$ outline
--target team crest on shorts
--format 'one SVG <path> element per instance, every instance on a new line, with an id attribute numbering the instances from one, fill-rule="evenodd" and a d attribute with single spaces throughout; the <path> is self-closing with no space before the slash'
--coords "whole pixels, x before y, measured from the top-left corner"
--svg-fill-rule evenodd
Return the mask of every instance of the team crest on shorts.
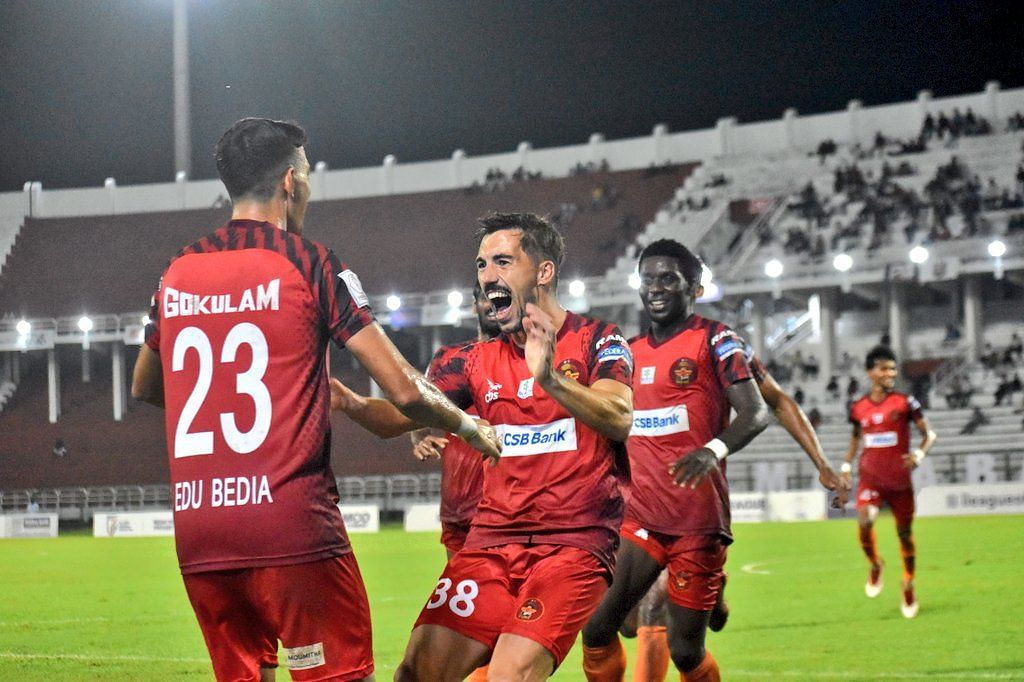
<path id="1" fill-rule="evenodd" d="M 581 365 L 576 361 L 572 359 L 565 359 L 557 365 L 557 371 L 561 373 L 568 378 L 578 382 L 581 375 Z"/>
<path id="2" fill-rule="evenodd" d="M 679 358 L 673 365 L 670 374 L 674 383 L 679 386 L 685 386 L 693 382 L 697 377 L 697 367 L 694 361 L 687 358 Z"/>
<path id="3" fill-rule="evenodd" d="M 676 591 L 682 591 L 687 588 L 690 577 L 687 573 L 681 571 L 672 575 L 673 585 Z"/>
<path id="4" fill-rule="evenodd" d="M 534 598 L 529 598 L 522 603 L 517 610 L 516 618 L 525 621 L 535 621 L 540 619 L 543 613 L 544 608 L 542 602 Z"/>

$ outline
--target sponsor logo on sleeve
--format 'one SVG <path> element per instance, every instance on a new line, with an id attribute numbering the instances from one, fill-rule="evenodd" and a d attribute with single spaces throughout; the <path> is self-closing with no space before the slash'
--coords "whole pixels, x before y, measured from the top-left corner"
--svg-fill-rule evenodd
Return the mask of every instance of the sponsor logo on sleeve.
<path id="1" fill-rule="evenodd" d="M 520 425 L 498 424 L 495 428 L 502 443 L 502 457 L 518 457 L 572 451 L 577 450 L 577 437 L 575 421 L 572 417 L 548 423 L 536 425 Z"/>
<path id="2" fill-rule="evenodd" d="M 600 350 L 606 343 L 613 342 L 617 344 L 625 346 L 627 343 L 626 339 L 622 336 L 618 334 L 609 334 L 611 335 L 604 336 L 599 339 L 595 346 L 595 350 Z"/>
<path id="3" fill-rule="evenodd" d="M 697 367 L 695 362 L 688 358 L 680 358 L 673 364 L 670 375 L 674 383 L 679 386 L 686 386 L 693 382 L 697 377 Z"/>
<path id="4" fill-rule="evenodd" d="M 630 433 L 630 437 L 654 437 L 689 431 L 688 414 L 686 405 L 677 405 L 662 408 L 647 410 L 633 410 L 633 424 Z"/>
<path id="5" fill-rule="evenodd" d="M 893 447 L 897 445 L 898 441 L 898 437 L 896 431 L 889 431 L 878 433 L 870 433 L 864 434 L 864 448 L 876 448 Z"/>
<path id="6" fill-rule="evenodd" d="M 640 379 L 640 383 L 646 385 L 654 383 L 656 372 L 656 367 L 654 366 L 641 367 Z"/>
<path id="7" fill-rule="evenodd" d="M 302 670 L 309 669 L 321 666 L 325 664 L 325 659 L 322 642 L 315 644 L 290 648 L 286 647 L 282 647 L 285 657 L 285 664 L 288 669 L 293 670 Z"/>
<path id="8" fill-rule="evenodd" d="M 738 353 L 745 353 L 745 349 L 742 344 L 734 340 L 729 340 L 715 347 L 715 353 L 719 360 L 723 360 Z"/>
<path id="9" fill-rule="evenodd" d="M 347 269 L 339 273 L 338 277 L 342 279 L 345 284 L 350 296 L 357 306 L 361 308 L 369 306 L 369 301 L 363 289 L 360 281 L 357 275 L 352 271 Z"/>
<path id="10" fill-rule="evenodd" d="M 630 352 L 626 347 L 619 345 L 610 345 L 599 351 L 597 355 L 597 362 L 600 363 L 617 361 L 621 359 L 626 361 L 628 364 L 632 364 L 632 360 Z"/>
<path id="11" fill-rule="evenodd" d="M 921 405 L 919 401 L 913 396 L 908 396 L 908 404 L 911 411 L 921 410 Z"/>

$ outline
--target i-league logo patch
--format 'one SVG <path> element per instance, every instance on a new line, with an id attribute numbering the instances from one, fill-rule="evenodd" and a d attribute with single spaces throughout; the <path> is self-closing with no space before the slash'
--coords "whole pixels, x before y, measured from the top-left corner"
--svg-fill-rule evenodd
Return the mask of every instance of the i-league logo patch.
<path id="1" fill-rule="evenodd" d="M 687 358 L 679 358 L 673 365 L 670 374 L 674 383 L 679 386 L 690 385 L 697 377 L 697 367 L 695 362 Z"/>
<path id="2" fill-rule="evenodd" d="M 519 607 L 516 615 L 517 619 L 525 621 L 534 621 L 538 620 L 542 617 L 544 609 L 542 602 L 536 598 L 531 598 L 524 601 Z"/>
<path id="3" fill-rule="evenodd" d="M 581 367 L 579 363 L 572 359 L 566 359 L 557 365 L 557 371 L 561 373 L 568 378 L 578 382 L 581 375 Z"/>
<path id="4" fill-rule="evenodd" d="M 518 388 L 517 396 L 521 399 L 527 399 L 533 396 L 533 391 L 535 379 L 534 377 L 530 377 L 521 381 Z"/>
<path id="5" fill-rule="evenodd" d="M 641 367 L 640 383 L 645 385 L 654 383 L 656 370 L 655 366 Z"/>

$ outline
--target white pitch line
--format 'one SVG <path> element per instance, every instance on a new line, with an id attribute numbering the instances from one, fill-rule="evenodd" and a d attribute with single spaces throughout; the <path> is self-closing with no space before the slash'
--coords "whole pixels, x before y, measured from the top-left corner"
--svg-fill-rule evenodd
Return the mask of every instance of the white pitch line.
<path id="1" fill-rule="evenodd" d="M 771 575 L 771 571 L 758 568 L 771 562 L 761 561 L 763 562 L 754 562 L 742 565 L 740 570 L 745 573 L 756 575 Z"/>
<path id="2" fill-rule="evenodd" d="M 209 659 L 131 655 L 118 655 L 98 654 L 94 655 L 82 654 L 58 653 L 35 654 L 5 651 L 0 651 L 0 659 L 27 660 L 53 659 L 79 661 L 148 662 L 195 663 L 209 663 Z"/>
<path id="3" fill-rule="evenodd" d="M 1011 673 L 993 673 L 966 671 L 956 672 L 914 672 L 868 673 L 852 671 L 756 671 L 728 668 L 727 672 L 731 675 L 747 676 L 762 679 L 767 676 L 774 677 L 794 677 L 804 679 L 875 679 L 879 680 L 900 679 L 914 680 L 931 678 L 965 680 L 1020 680 L 1021 676 Z"/>

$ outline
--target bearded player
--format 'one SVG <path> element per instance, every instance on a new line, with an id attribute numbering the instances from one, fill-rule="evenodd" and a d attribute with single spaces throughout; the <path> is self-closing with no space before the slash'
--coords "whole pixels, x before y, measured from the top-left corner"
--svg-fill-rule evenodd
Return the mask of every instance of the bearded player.
<path id="1" fill-rule="evenodd" d="M 672 660 L 686 681 L 720 680 L 718 665 L 703 645 L 710 615 L 722 587 L 727 546 L 731 543 L 730 510 L 723 460 L 731 453 L 740 450 L 768 425 L 767 410 L 747 361 L 744 342 L 727 326 L 692 313 L 696 298 L 702 293 L 700 261 L 685 247 L 674 240 L 660 240 L 649 244 L 639 256 L 640 296 L 652 322 L 648 334 L 634 339 L 634 419 L 627 445 L 632 480 L 628 488 L 626 518 L 622 527 L 615 581 L 583 631 L 585 674 L 592 681 L 622 681 L 627 661 L 616 631 L 667 565 L 668 569 L 668 643 Z M 737 412 L 736 420 L 729 422 L 730 408 Z"/>
<path id="2" fill-rule="evenodd" d="M 548 678 L 565 657 L 582 627 L 608 588 L 623 510 L 613 442 L 625 440 L 632 424 L 631 355 L 626 341 L 616 326 L 566 311 L 557 301 L 558 277 L 564 254 L 563 237 L 546 221 L 530 213 L 495 214 L 480 221 L 477 262 L 478 280 L 494 309 L 501 337 L 463 347 L 432 373 L 435 383 L 458 405 L 473 408 L 499 431 L 504 446 L 498 463 L 485 469 L 483 494 L 464 546 L 449 562 L 416 623 L 395 680 L 458 681 L 489 659 L 492 679 L 540 680 Z M 382 401 L 371 401 L 352 419 L 401 425 L 401 416 Z"/>
<path id="3" fill-rule="evenodd" d="M 232 218 L 226 225 L 188 246 L 172 259 L 161 279 L 133 375 L 132 396 L 165 408 L 171 484 L 174 490 L 175 543 L 185 587 L 200 627 L 218 680 L 273 680 L 280 641 L 293 680 L 372 679 L 373 666 L 369 609 L 364 586 L 337 506 L 338 494 L 330 465 L 331 447 L 326 352 L 329 341 L 348 348 L 407 417 L 425 425 L 455 430 L 493 457 L 501 450 L 493 432 L 455 407 L 406 362 L 375 321 L 358 279 L 328 248 L 300 237 L 310 192 L 304 130 L 294 123 L 251 118 L 233 124 L 217 144 L 217 169 L 232 199 Z"/>
<path id="4" fill-rule="evenodd" d="M 882 504 L 886 503 L 892 508 L 903 561 L 901 612 L 905 618 L 914 618 L 920 608 L 914 591 L 915 557 L 916 553 L 912 530 L 915 503 L 911 474 L 935 443 L 936 437 L 922 413 L 920 404 L 914 397 L 895 390 L 897 368 L 895 355 L 887 347 L 877 346 L 866 355 L 866 369 L 871 385 L 870 392 L 851 405 L 849 415 L 853 433 L 841 470 L 845 480 L 850 481 L 853 459 L 861 452 L 858 469 L 857 507 L 860 543 L 870 566 L 865 592 L 869 598 L 877 597 L 883 589 L 882 573 L 884 562 L 878 552 L 873 525 Z M 923 437 L 919 445 L 911 450 L 909 425 L 912 420 Z"/>

